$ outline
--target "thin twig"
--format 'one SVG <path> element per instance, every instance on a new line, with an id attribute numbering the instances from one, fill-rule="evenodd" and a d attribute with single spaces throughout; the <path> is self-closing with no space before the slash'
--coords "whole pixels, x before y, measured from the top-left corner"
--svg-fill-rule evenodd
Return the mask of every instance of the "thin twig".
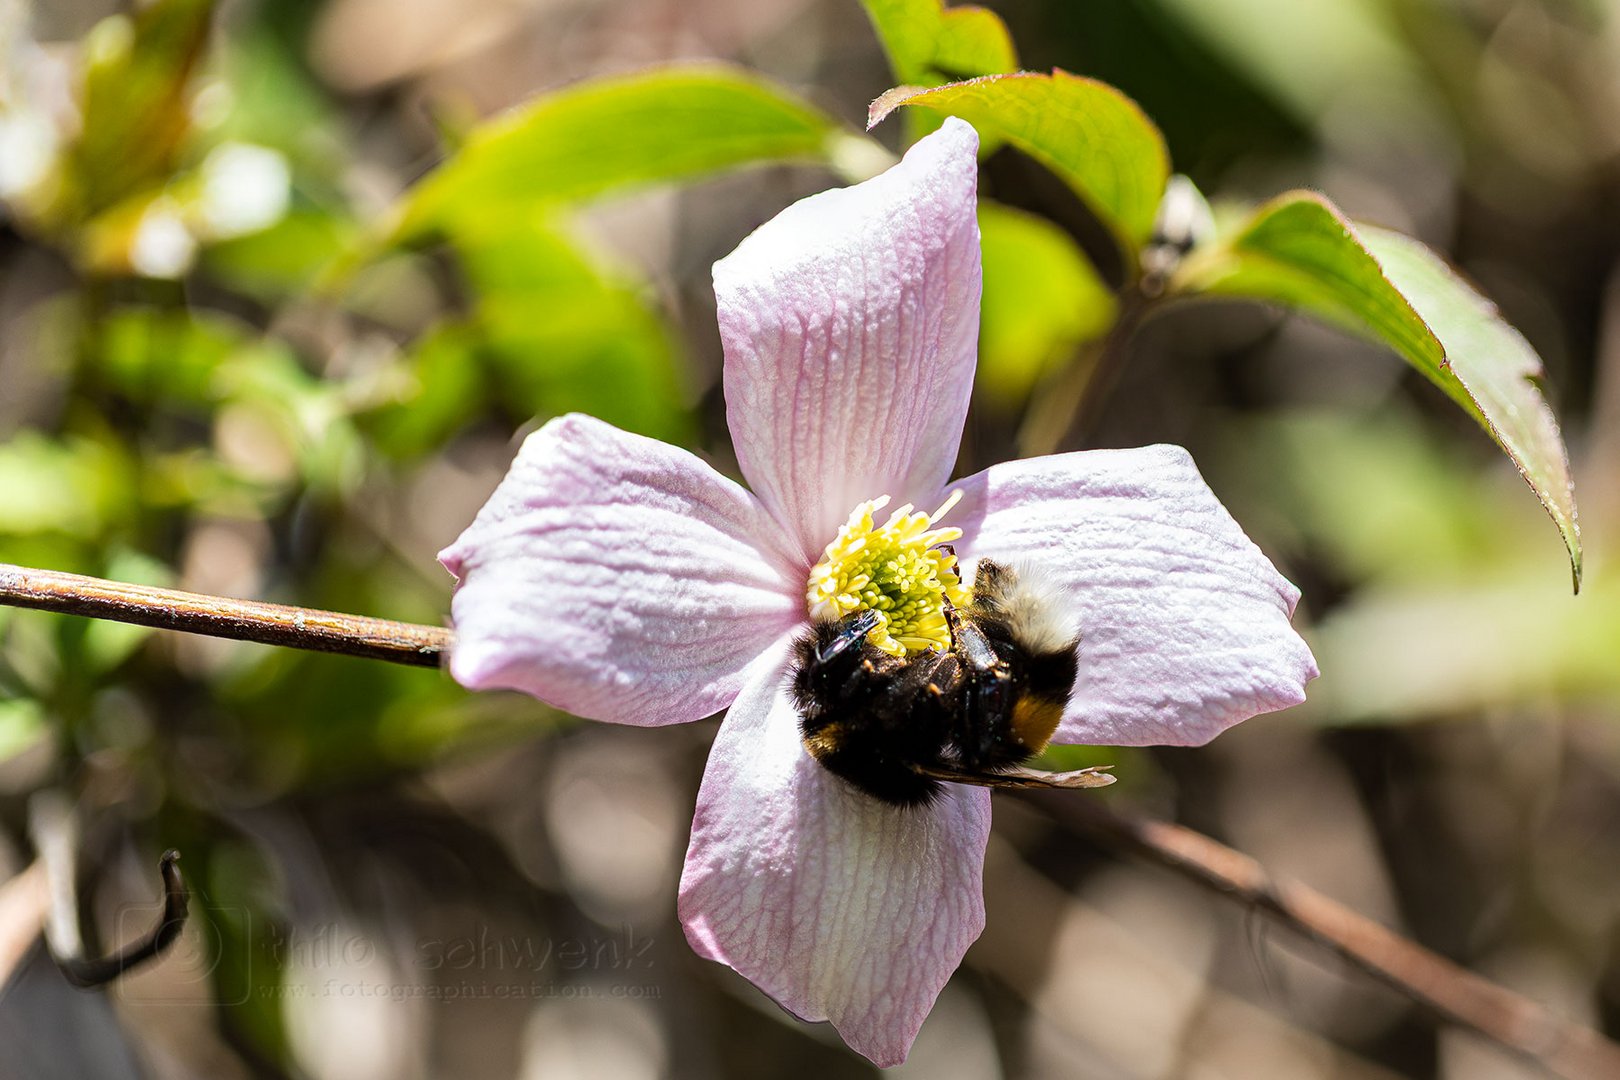
<path id="1" fill-rule="evenodd" d="M 1059 822 L 1108 846 L 1148 859 L 1272 916 L 1449 1021 L 1468 1028 L 1562 1076 L 1577 1080 L 1610 1080 L 1620 1076 L 1620 1047 L 1600 1034 L 1559 1017 L 1534 1002 L 1461 967 L 1301 883 L 1272 878 L 1256 860 L 1178 824 L 1118 816 L 1093 799 L 1077 798 L 1068 793 L 1044 793 L 1029 796 Z"/>
<path id="2" fill-rule="evenodd" d="M 255 601 L 232 599 L 116 582 L 86 576 L 0 564 L 0 604 L 111 620 L 185 632 L 420 666 L 437 667 L 453 638 L 449 629 Z"/>

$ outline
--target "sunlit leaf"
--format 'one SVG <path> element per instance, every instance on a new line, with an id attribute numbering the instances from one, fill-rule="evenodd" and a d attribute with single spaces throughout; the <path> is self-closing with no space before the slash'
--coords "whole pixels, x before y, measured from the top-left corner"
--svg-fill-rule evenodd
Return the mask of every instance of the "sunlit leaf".
<path id="1" fill-rule="evenodd" d="M 111 312 L 103 321 L 98 342 L 100 349 L 93 357 L 102 376 L 119 391 L 138 400 L 166 404 L 204 405 L 215 399 L 214 382 L 219 367 L 250 340 L 251 330 L 227 318 L 204 311 L 191 312 L 145 307 L 125 307 Z"/>
<path id="2" fill-rule="evenodd" d="M 25 430 L 0 445 L 0 490 L 6 494 L 0 501 L 0 534 L 60 533 L 79 538 L 92 538 L 133 512 L 135 493 L 130 463 L 126 456 L 107 444 L 84 438 L 56 441 Z"/>
<path id="3" fill-rule="evenodd" d="M 191 125 L 189 85 L 206 46 L 214 0 L 158 0 L 131 16 L 117 15 L 102 21 L 86 39 L 83 128 L 72 150 L 72 170 L 63 211 L 76 220 L 97 213 L 167 177 Z"/>
<path id="4" fill-rule="evenodd" d="M 690 422 L 671 340 L 659 317 L 632 293 L 610 288 L 552 293 L 540 319 L 527 301 L 488 300 L 479 311 L 490 362 L 506 399 L 526 415 L 549 416 L 571 411 L 584 411 L 625 429 L 679 443 L 690 439 Z"/>
<path id="5" fill-rule="evenodd" d="M 1468 396 L 1454 383 L 1443 382 L 1446 353 L 1443 345 L 1403 295 L 1390 284 L 1379 264 L 1358 239 L 1349 222 L 1322 197 L 1305 191 L 1280 196 L 1256 211 L 1241 227 L 1218 243 L 1198 250 L 1186 261 L 1171 286 L 1177 290 L 1258 298 L 1305 309 L 1340 326 L 1364 333 L 1369 332 L 1394 349 L 1468 408 Z"/>
<path id="6" fill-rule="evenodd" d="M 415 341 L 403 372 L 400 394 L 364 419 L 385 452 L 406 458 L 436 449 L 491 400 L 504 408 L 513 424 L 570 411 L 586 411 L 626 429 L 680 443 L 691 435 L 691 425 L 675 342 L 654 305 L 628 273 L 618 273 L 590 259 L 550 214 L 533 210 L 497 223 L 467 223 L 453 236 L 453 246 L 472 298 L 470 313 L 447 319 Z"/>
<path id="7" fill-rule="evenodd" d="M 1082 251 L 1064 231 L 1042 218 L 983 200 L 978 208 L 984 271 L 978 391 L 1005 405 L 1019 404 L 1049 367 L 1072 355 L 1080 344 L 1104 334 L 1113 321 L 1117 302 Z"/>
<path id="8" fill-rule="evenodd" d="M 479 328 L 458 321 L 444 323 L 414 341 L 403 374 L 405 382 L 397 398 L 362 418 L 364 429 L 379 450 L 393 457 L 410 458 L 439 449 L 487 402 L 488 377 L 478 356 L 483 336 Z"/>
<path id="9" fill-rule="evenodd" d="M 1175 291 L 1248 297 L 1295 307 L 1390 346 L 1473 416 L 1503 448 L 1557 524 L 1566 545 L 1578 588 L 1581 570 L 1581 549 L 1568 458 L 1557 422 L 1536 384 L 1543 366 L 1526 339 L 1499 317 L 1498 310 L 1421 243 L 1391 232 L 1352 225 L 1319 195 L 1298 192 L 1285 195 L 1260 208 L 1241 230 L 1192 255 L 1171 285 Z"/>
<path id="10" fill-rule="evenodd" d="M 1363 227 L 1360 234 L 1391 280 L 1411 302 L 1442 343 L 1447 354 L 1446 383 L 1456 381 L 1475 407 L 1471 410 L 1512 459 L 1558 527 L 1568 550 L 1577 589 L 1581 574 L 1581 546 L 1573 486 L 1567 452 L 1556 417 L 1540 391 L 1539 382 L 1545 372 L 1540 358 L 1524 336 L 1502 319 L 1498 309 L 1423 244 L 1390 231 Z"/>
<path id="11" fill-rule="evenodd" d="M 992 75 L 922 91 L 903 87 L 875 101 L 869 119 L 873 125 L 899 105 L 922 106 L 968 120 L 985 136 L 1002 137 L 1055 171 L 1119 237 L 1131 254 L 1150 236 L 1157 207 L 1169 176 L 1169 154 L 1159 131 L 1134 102 L 1112 86 L 1057 70 L 1050 75 L 1027 73 Z"/>
<path id="12" fill-rule="evenodd" d="M 674 341 L 655 308 L 630 277 L 595 263 L 547 214 L 529 213 L 495 225 L 457 232 L 454 245 L 477 299 L 473 323 L 479 334 L 479 348 L 501 390 L 500 398 L 520 412 L 518 419 L 583 410 L 631 431 L 680 443 L 691 434 Z"/>
<path id="13" fill-rule="evenodd" d="M 343 255 L 358 239 L 358 228 L 351 222 L 311 210 L 300 210 L 290 213 L 268 229 L 210 245 L 201 258 L 204 268 L 214 277 L 243 292 L 269 301 L 305 294 L 332 263 Z"/>
<path id="14" fill-rule="evenodd" d="M 504 214 L 537 204 L 582 200 L 635 185 L 678 180 L 761 161 L 826 158 L 844 133 L 830 118 L 766 82 L 739 71 L 718 66 L 664 69 L 586 82 L 544 96 L 476 130 L 462 149 L 406 196 L 397 236 L 410 237 L 432 228 L 448 229 L 465 220 L 498 221 Z"/>
<path id="15" fill-rule="evenodd" d="M 1011 72 L 1017 68 L 1016 52 L 1004 22 L 993 12 L 977 6 L 944 7 L 941 0 L 862 0 L 886 53 L 898 82 L 926 86 L 979 75 Z"/>

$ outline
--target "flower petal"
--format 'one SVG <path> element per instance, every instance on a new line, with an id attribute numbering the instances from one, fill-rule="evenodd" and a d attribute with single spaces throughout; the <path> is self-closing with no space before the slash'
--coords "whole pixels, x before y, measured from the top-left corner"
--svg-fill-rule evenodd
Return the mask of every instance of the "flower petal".
<path id="1" fill-rule="evenodd" d="M 735 696 L 746 664 L 804 617 L 803 583 L 777 550 L 781 530 L 750 494 L 683 450 L 577 415 L 555 419 L 527 439 L 507 475 L 470 527 L 439 558 L 460 579 L 451 606 L 458 639 L 449 665 L 454 678 L 471 689 L 517 688 L 584 718 L 656 726 L 701 718 L 727 706 Z"/>
<path id="2" fill-rule="evenodd" d="M 1300 595 L 1247 537 L 1206 485 L 1186 451 L 1172 445 L 1138 449 L 1089 451 L 1003 463 L 958 483 L 965 497 L 951 517 L 966 533 L 957 547 L 965 561 L 980 557 L 1038 565 L 1069 593 L 1081 637 L 1079 681 L 1055 738 L 1059 742 L 1122 745 L 1200 745 L 1240 720 L 1304 701 L 1304 684 L 1319 673 L 1309 649 L 1288 623 Z"/>
<path id="3" fill-rule="evenodd" d="M 951 473 L 960 439 L 975 365 L 981 285 L 979 238 L 975 214 L 977 134 L 963 120 L 947 119 L 943 128 L 914 145 L 901 163 L 869 182 L 804 198 L 758 229 L 713 269 L 725 363 L 724 379 L 728 421 L 743 474 L 759 497 L 802 541 L 805 560 L 813 563 L 855 504 L 887 493 L 897 505 L 931 496 Z"/>
<path id="4" fill-rule="evenodd" d="M 947 784 L 943 797 L 925 808 L 900 810 L 861 793 L 816 764 L 800 743 L 797 714 L 785 692 L 786 644 L 781 642 L 749 670 L 747 682 L 716 737 L 700 791 L 680 891 L 680 914 L 689 941 L 696 952 L 733 968 L 805 1021 L 830 1020 L 849 1046 L 882 1067 L 902 1062 L 932 1004 L 984 923 L 982 872 L 990 819 L 989 792 Z"/>

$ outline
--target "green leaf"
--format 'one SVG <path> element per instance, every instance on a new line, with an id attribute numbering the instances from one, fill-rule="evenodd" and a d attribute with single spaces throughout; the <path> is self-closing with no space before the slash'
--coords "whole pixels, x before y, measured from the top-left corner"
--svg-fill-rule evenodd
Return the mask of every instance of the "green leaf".
<path id="1" fill-rule="evenodd" d="M 1458 385 L 1444 383 L 1445 348 L 1404 296 L 1390 284 L 1378 262 L 1356 236 L 1349 222 L 1326 200 L 1312 192 L 1290 192 L 1260 207 L 1238 232 L 1209 247 L 1196 250 L 1181 267 L 1171 284 L 1172 290 L 1250 297 L 1301 308 L 1344 328 L 1371 335 L 1390 346 L 1469 409 L 1470 401 Z"/>
<path id="2" fill-rule="evenodd" d="M 507 408 L 515 422 L 573 411 L 588 412 L 624 429 L 678 443 L 691 437 L 691 424 L 675 341 L 635 277 L 597 264 L 582 251 L 553 214 L 534 209 L 499 222 L 468 223 L 451 238 L 473 300 L 471 315 L 442 324 L 419 341 L 412 358 L 413 392 L 380 419 L 391 450 L 404 454 L 430 449 L 432 440 L 447 437 L 479 403 L 491 397 Z"/>
<path id="3" fill-rule="evenodd" d="M 1171 281 L 1172 292 L 1240 296 L 1295 307 L 1391 347 L 1474 417 L 1503 448 L 1558 526 L 1568 551 L 1577 590 L 1581 574 L 1581 547 L 1568 459 L 1557 422 L 1540 391 L 1541 361 L 1524 337 L 1502 320 L 1494 307 L 1423 244 L 1395 233 L 1364 226 L 1354 228 L 1329 202 L 1310 192 L 1287 193 L 1259 209 L 1239 232 L 1193 254 Z"/>
<path id="4" fill-rule="evenodd" d="M 1542 361 L 1524 336 L 1502 319 L 1496 306 L 1476 291 L 1440 257 L 1416 240 L 1385 230 L 1363 227 L 1360 236 L 1381 263 L 1385 274 L 1410 301 L 1443 344 L 1447 358 L 1445 386 L 1456 382 L 1475 406 L 1470 410 L 1505 450 L 1558 527 L 1568 549 L 1575 586 L 1579 589 L 1583 556 L 1567 450 L 1556 418 L 1541 392 L 1538 381 L 1545 375 Z"/>
<path id="5" fill-rule="evenodd" d="M 214 6 L 212 0 L 158 0 L 133 16 L 115 15 L 99 23 L 85 39 L 84 124 L 72 152 L 72 173 L 59 211 L 78 221 L 164 180 L 172 168 L 191 127 L 189 84 L 206 47 Z"/>
<path id="6" fill-rule="evenodd" d="M 929 86 L 978 75 L 1013 72 L 1017 66 L 1016 52 L 1006 26 L 994 12 L 975 6 L 945 8 L 941 0 L 862 0 L 899 83 Z"/>
<path id="7" fill-rule="evenodd" d="M 99 371 L 108 384 L 134 399 L 170 405 L 203 406 L 214 401 L 213 382 L 221 365 L 251 342 L 252 329 L 225 316 L 201 310 L 192 312 L 136 306 L 115 309 L 105 317 L 94 360 Z"/>
<path id="8" fill-rule="evenodd" d="M 396 237 L 404 240 L 434 229 L 451 231 L 464 221 L 496 222 L 513 210 L 538 204 L 578 201 L 632 186 L 683 179 L 761 161 L 790 159 L 825 160 L 847 134 L 825 115 L 762 80 L 723 66 L 672 68 L 586 82 L 547 95 L 478 129 L 460 151 L 407 195 Z"/>
<path id="9" fill-rule="evenodd" d="M 673 345 L 660 319 L 634 293 L 614 288 L 589 287 L 552 293 L 540 310 L 525 300 L 495 299 L 482 304 L 479 320 L 486 334 L 487 356 L 508 401 L 527 416 L 550 416 L 572 411 L 584 411 L 627 430 L 676 443 L 686 442 L 692 434 Z"/>
<path id="10" fill-rule="evenodd" d="M 348 220 L 316 211 L 301 209 L 288 214 L 270 228 L 210 245 L 202 254 L 203 264 L 210 274 L 233 288 L 270 303 L 305 294 L 337 261 L 348 253 L 359 240 L 359 230 Z"/>
<path id="11" fill-rule="evenodd" d="M 408 384 L 398 398 L 362 418 L 363 427 L 379 450 L 396 458 L 413 458 L 441 449 L 487 402 L 486 373 L 477 358 L 483 335 L 476 327 L 453 321 L 434 328 L 413 342 L 404 372 Z"/>
<path id="12" fill-rule="evenodd" d="M 1070 235 L 1045 219 L 981 199 L 978 212 L 983 258 L 980 359 L 976 387 L 996 402 L 1010 406 L 1022 403 L 1042 374 L 1074 353 L 1080 345 L 1105 333 L 1115 318 L 1116 300 Z"/>
<path id="13" fill-rule="evenodd" d="M 0 501 L 0 535 L 58 533 L 77 538 L 93 538 L 132 515 L 136 498 L 132 465 L 124 453 L 112 446 L 83 437 L 54 441 L 34 431 L 24 430 L 0 446 L 0 490 L 6 493 Z"/>
<path id="14" fill-rule="evenodd" d="M 1169 175 L 1169 155 L 1161 133 L 1134 102 L 1111 86 L 1055 69 L 1051 76 L 1031 72 L 988 76 L 921 91 L 903 86 L 875 101 L 869 119 L 874 125 L 899 105 L 923 106 L 967 120 L 985 137 L 1002 137 L 1047 166 L 1063 179 L 1116 234 L 1131 256 L 1150 237 L 1156 212 Z"/>

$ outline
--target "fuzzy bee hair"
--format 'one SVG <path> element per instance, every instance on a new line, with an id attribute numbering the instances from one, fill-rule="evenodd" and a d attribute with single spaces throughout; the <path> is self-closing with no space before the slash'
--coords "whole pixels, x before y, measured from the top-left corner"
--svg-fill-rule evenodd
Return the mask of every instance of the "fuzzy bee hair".
<path id="1" fill-rule="evenodd" d="M 1074 617 L 1068 609 L 1060 581 L 1049 570 L 1037 564 L 1021 563 L 1012 566 L 981 559 L 975 569 L 973 581 L 973 605 L 980 617 L 1004 620 L 1010 635 L 1027 653 L 1042 654 L 1070 650 L 1077 646 L 1079 636 Z"/>

